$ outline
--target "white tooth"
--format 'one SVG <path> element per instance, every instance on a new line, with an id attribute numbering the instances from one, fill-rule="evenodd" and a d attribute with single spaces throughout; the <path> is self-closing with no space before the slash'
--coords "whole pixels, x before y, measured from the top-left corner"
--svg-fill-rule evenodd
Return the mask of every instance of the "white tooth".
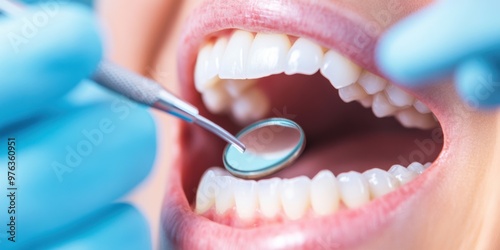
<path id="1" fill-rule="evenodd" d="M 195 70 L 195 87 L 198 92 L 202 92 L 206 89 L 211 86 L 216 82 L 213 78 L 217 75 L 217 71 L 210 71 L 210 55 L 212 51 L 212 44 L 207 44 L 199 51 L 196 63 Z"/>
<path id="2" fill-rule="evenodd" d="M 355 100 L 359 100 L 365 98 L 367 95 L 365 91 L 356 83 L 353 84 L 345 87 L 340 88 L 339 91 L 339 95 L 342 100 L 347 103 Z"/>
<path id="3" fill-rule="evenodd" d="M 270 179 L 260 180 L 257 182 L 258 194 L 260 210 L 263 215 L 268 218 L 272 218 L 277 215 L 277 213 L 281 210 L 280 193 L 280 189 L 281 179 L 276 177 Z"/>
<path id="4" fill-rule="evenodd" d="M 222 79 L 245 79 L 246 77 L 245 72 L 248 59 L 248 53 L 252 44 L 253 38 L 252 33 L 240 30 L 236 30 L 230 38 L 223 56 L 220 63 L 219 76 Z"/>
<path id="5" fill-rule="evenodd" d="M 425 170 L 426 169 L 421 163 L 417 162 L 414 162 L 410 164 L 407 168 L 409 170 L 414 172 L 418 174 L 422 174 Z"/>
<path id="6" fill-rule="evenodd" d="M 433 117 L 432 114 L 422 114 L 414 109 L 414 108 L 411 107 L 404 110 L 399 111 L 396 115 L 397 120 L 404 126 L 409 128 L 413 128 L 428 129 L 435 127 L 437 123 Z"/>
<path id="7" fill-rule="evenodd" d="M 343 202 L 347 207 L 351 208 L 355 208 L 360 206 L 370 201 L 370 195 L 369 191 L 368 184 L 361 174 L 353 171 L 349 172 L 340 174 L 337 178 L 339 184 L 340 194 Z"/>
<path id="8" fill-rule="evenodd" d="M 366 96 L 366 97 L 360 100 L 358 100 L 361 104 L 363 107 L 368 108 L 372 106 L 373 100 L 373 96 Z"/>
<path id="9" fill-rule="evenodd" d="M 257 182 L 253 180 L 241 180 L 237 179 L 234 186 L 234 194 L 236 207 L 236 211 L 238 215 L 241 219 L 250 219 L 254 218 L 254 213 L 258 206 L 257 186 Z"/>
<path id="10" fill-rule="evenodd" d="M 358 82 L 363 89 L 369 94 L 372 95 L 381 91 L 385 89 L 387 82 L 388 81 L 376 75 L 365 70 L 361 73 L 361 74 L 357 82 Z"/>
<path id="11" fill-rule="evenodd" d="M 208 71 L 213 74 L 217 75 L 219 71 L 222 59 L 224 55 L 226 48 L 227 48 L 228 40 L 226 37 L 222 37 L 217 39 L 217 40 L 213 46 L 212 51 L 210 54 L 209 64 L 208 67 Z"/>
<path id="12" fill-rule="evenodd" d="M 220 82 L 219 83 L 207 89 L 202 92 L 202 99 L 205 105 L 210 112 L 214 114 L 219 114 L 224 113 L 230 109 L 232 103 L 232 99 L 225 89 L 223 87 L 224 83 Z"/>
<path id="13" fill-rule="evenodd" d="M 376 198 L 380 197 L 394 190 L 399 186 L 399 182 L 394 176 L 383 170 L 376 168 L 364 171 L 363 175 L 367 181 L 370 188 L 371 197 Z"/>
<path id="14" fill-rule="evenodd" d="M 316 214 L 321 215 L 325 215 L 330 214 L 338 210 L 339 202 L 339 194 L 337 181 L 334 175 L 330 171 L 326 170 L 322 170 L 312 179 L 311 184 L 311 205 Z"/>
<path id="15" fill-rule="evenodd" d="M 412 96 L 405 92 L 401 89 L 393 84 L 389 84 L 385 89 L 388 99 L 392 104 L 398 107 L 403 107 L 410 106 L 414 103 L 415 99 Z"/>
<path id="16" fill-rule="evenodd" d="M 432 164 L 431 162 L 428 162 L 423 165 L 425 169 L 429 168 Z"/>
<path id="17" fill-rule="evenodd" d="M 215 179 L 217 175 L 213 169 L 208 169 L 203 175 L 198 186 L 196 198 L 196 204 L 195 209 L 196 213 L 200 214 L 205 212 L 210 209 L 213 205 L 215 201 L 215 194 L 217 193 L 218 187 Z"/>
<path id="18" fill-rule="evenodd" d="M 311 181 L 308 177 L 304 176 L 301 176 L 290 179 L 286 179 L 282 181 L 280 196 L 282 204 L 284 211 L 288 218 L 293 220 L 301 218 L 305 213 L 309 207 L 310 199 L 310 189 Z"/>
<path id="19" fill-rule="evenodd" d="M 217 176 L 216 179 L 216 183 L 218 187 L 217 191 L 215 195 L 215 204 L 217 214 L 222 214 L 234 206 L 234 193 L 233 189 L 236 178 L 229 176 Z"/>
<path id="20" fill-rule="evenodd" d="M 249 89 L 242 94 L 239 98 L 233 100 L 232 111 L 233 116 L 237 122 L 243 125 L 247 124 L 254 121 L 258 120 L 264 117 L 268 111 L 270 106 L 268 98 L 264 94 L 260 89 L 255 87 Z"/>
<path id="21" fill-rule="evenodd" d="M 283 34 L 273 34 L 257 33 L 251 47 L 249 54 L 248 63 L 246 66 L 246 74 L 247 78 L 258 78 L 281 73 L 285 70 L 287 57 L 287 53 L 291 45 L 288 36 Z"/>
<path id="22" fill-rule="evenodd" d="M 411 171 L 400 165 L 393 165 L 389 170 L 388 172 L 393 175 L 396 179 L 398 179 L 401 185 L 403 185 L 409 182 L 414 179 L 418 175 L 415 172 Z"/>
<path id="23" fill-rule="evenodd" d="M 398 108 L 392 105 L 387 99 L 384 93 L 382 92 L 383 93 L 379 93 L 375 94 L 374 99 L 372 105 L 372 110 L 375 115 L 375 116 L 380 118 L 383 117 L 388 116 L 394 113 L 398 110 Z"/>
<path id="24" fill-rule="evenodd" d="M 293 45 L 288 53 L 287 58 L 287 65 L 285 71 L 286 74 L 291 75 L 299 73 L 307 75 L 311 75 L 317 72 L 321 66 L 323 58 L 323 52 L 321 47 L 315 43 L 307 39 L 303 38 L 298 38 Z"/>
<path id="25" fill-rule="evenodd" d="M 249 80 L 251 79 L 243 80 L 239 80 L 227 79 L 224 85 L 226 90 L 229 94 L 231 97 L 236 98 L 240 96 L 243 92 L 255 84 L 257 82 L 254 80 Z"/>
<path id="26" fill-rule="evenodd" d="M 336 52 L 332 50 L 330 50 L 324 55 L 321 70 L 320 70 L 323 76 L 325 76 L 336 89 L 342 88 L 352 84 L 356 82 L 360 75 L 362 70 L 359 66 L 347 58 Z"/>
<path id="27" fill-rule="evenodd" d="M 431 112 L 429 108 L 424 104 L 421 101 L 417 100 L 416 100 L 413 105 L 415 109 L 419 112 L 423 114 L 426 114 Z"/>

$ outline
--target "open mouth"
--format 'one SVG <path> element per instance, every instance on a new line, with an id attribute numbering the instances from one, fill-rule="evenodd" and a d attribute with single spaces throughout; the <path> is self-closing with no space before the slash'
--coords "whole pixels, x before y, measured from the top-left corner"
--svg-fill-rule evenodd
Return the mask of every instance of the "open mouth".
<path id="1" fill-rule="evenodd" d="M 348 52 L 347 41 L 358 38 L 349 37 L 332 39 L 318 28 L 308 30 L 292 24 L 302 21 L 281 20 L 287 25 L 273 25 L 272 14 L 278 19 L 291 14 L 276 14 L 269 4 L 253 3 L 251 9 L 246 1 L 210 1 L 197 9 L 184 36 L 179 62 L 183 85 L 183 97 L 199 107 L 203 115 L 234 133 L 255 120 L 276 116 L 292 119 L 303 127 L 307 140 L 306 149 L 297 162 L 282 171 L 258 180 L 245 180 L 234 177 L 221 168 L 224 142 L 200 128 L 184 124 L 180 128 L 180 152 L 173 171 L 163 216 L 168 243 L 176 246 L 202 248 L 229 245 L 244 248 L 249 241 L 261 248 L 334 246 L 341 247 L 352 246 L 390 222 L 394 214 L 436 177 L 431 173 L 443 148 L 444 137 L 441 126 L 447 125 L 440 118 L 440 109 L 423 93 L 402 89 L 379 75 L 372 61 L 372 44 L 378 35 L 374 33 L 365 49 L 353 54 Z M 337 21 L 343 20 L 342 26 L 330 29 L 340 32 L 359 26 L 360 19 L 348 11 L 339 14 L 338 9 L 346 6 L 328 5 L 318 12 Z M 303 9 L 309 0 L 294 4 L 283 4 L 283 8 Z M 238 19 L 234 12 L 248 19 Z M 267 20 L 261 20 L 262 15 L 269 15 Z M 311 14 L 301 13 L 312 19 Z M 206 241 L 199 239 L 210 236 Z M 321 236 L 328 231 L 328 237 Z M 190 240 L 195 234 L 197 240 Z"/>

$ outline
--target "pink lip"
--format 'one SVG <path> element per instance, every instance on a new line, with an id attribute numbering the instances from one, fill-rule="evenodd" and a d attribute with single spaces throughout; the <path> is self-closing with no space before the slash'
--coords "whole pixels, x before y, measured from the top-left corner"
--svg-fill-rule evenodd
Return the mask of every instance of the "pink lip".
<path id="1" fill-rule="evenodd" d="M 287 222 L 285 226 L 281 224 L 271 225 L 250 229 L 237 229 L 219 224 L 197 215 L 193 212 L 187 197 L 199 179 L 200 173 L 192 175 L 195 171 L 186 167 L 194 165 L 195 160 L 182 154 L 189 151 L 193 155 L 203 151 L 197 140 L 200 130 L 185 124 L 179 124 L 178 143 L 180 149 L 173 162 L 162 213 L 162 223 L 166 246 L 185 249 L 212 248 L 216 249 L 229 246 L 236 249 L 243 249 L 251 247 L 259 249 L 280 248 L 306 248 L 311 249 L 331 247 L 346 248 L 375 239 L 380 231 L 402 216 L 400 211 L 412 209 L 409 204 L 433 187 L 441 168 L 436 163 L 424 174 L 408 185 L 359 209 L 344 210 L 332 215 L 319 218 Z M 286 1 L 208 0 L 195 10 L 189 21 L 181 41 L 179 57 L 179 71 L 182 84 L 183 97 L 200 108 L 202 104 L 193 87 L 193 69 L 198 48 L 207 35 L 218 31 L 235 28 L 256 31 L 272 31 L 310 38 L 326 47 L 338 49 L 365 68 L 376 71 L 376 67 L 373 63 L 373 49 L 380 32 L 365 32 L 367 24 L 377 21 L 368 13 L 385 10 L 384 5 L 390 1 L 381 0 L 371 6 L 347 4 L 340 1 L 331 1 L 320 5 L 315 1 Z M 405 10 L 394 16 L 393 22 L 417 8 L 413 5 L 411 10 Z M 210 163 L 219 161 L 218 156 L 204 160 Z M 444 144 L 443 153 L 448 148 Z M 354 12 L 353 8 L 362 10 Z"/>

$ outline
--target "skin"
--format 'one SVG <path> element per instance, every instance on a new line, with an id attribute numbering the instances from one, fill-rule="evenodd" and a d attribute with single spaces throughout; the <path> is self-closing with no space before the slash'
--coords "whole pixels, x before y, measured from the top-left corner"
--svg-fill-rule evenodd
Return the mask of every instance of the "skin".
<path id="1" fill-rule="evenodd" d="M 481 112 L 467 108 L 461 103 L 452 86 L 450 79 L 442 84 L 417 90 L 409 91 L 420 99 L 432 102 L 439 120 L 445 121 L 443 128 L 445 133 L 447 153 L 441 156 L 434 168 L 429 170 L 429 175 L 440 180 L 422 184 L 427 192 L 417 192 L 414 199 L 406 204 L 399 212 L 398 219 L 380 232 L 357 246 L 362 249 L 394 249 L 497 249 L 500 245 L 500 239 L 496 236 L 500 228 L 500 201 L 498 176 L 500 176 L 500 157 L 498 153 L 500 149 L 500 113 L 495 111 Z M 180 93 L 180 88 L 176 54 L 179 48 L 179 40 L 187 18 L 194 8 L 200 4 L 202 0 L 170 1 L 151 0 L 147 1 L 131 1 L 125 5 L 116 0 L 101 1 L 99 8 L 111 36 L 110 57 L 123 65 L 154 78 L 169 89 Z M 180 131 L 185 132 L 186 126 L 173 118 L 161 114 L 156 114 L 157 119 L 163 129 L 160 133 L 160 146 L 156 169 L 144 188 L 130 198 L 148 213 L 153 229 L 153 237 L 157 235 L 159 209 L 167 175 L 165 166 L 172 167 L 179 156 L 172 149 L 172 145 L 178 143 Z M 129 20 L 132 16 L 137 17 L 134 24 L 130 26 L 119 25 L 122 20 Z M 112 5 L 121 6 L 119 10 L 112 9 Z"/>

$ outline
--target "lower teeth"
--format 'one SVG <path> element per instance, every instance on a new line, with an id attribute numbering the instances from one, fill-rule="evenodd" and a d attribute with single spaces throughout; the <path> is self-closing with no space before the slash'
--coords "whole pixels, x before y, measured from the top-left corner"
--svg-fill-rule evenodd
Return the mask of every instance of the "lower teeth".
<path id="1" fill-rule="evenodd" d="M 392 166 L 389 171 L 378 169 L 370 169 L 361 174 L 353 171 L 339 174 L 336 178 L 329 170 L 321 170 L 312 180 L 304 175 L 289 179 L 272 178 L 257 181 L 239 179 L 232 176 L 224 169 L 216 167 L 208 169 L 203 175 L 198 187 L 195 204 L 196 213 L 206 215 L 210 214 L 214 220 L 227 216 L 233 211 L 241 221 L 253 221 L 261 219 L 276 219 L 281 217 L 292 220 L 303 218 L 306 214 L 317 215 L 327 215 L 335 213 L 340 207 L 356 208 L 391 192 L 414 179 L 430 166 L 430 163 L 422 164 L 413 161 L 407 168 L 399 165 Z"/>

